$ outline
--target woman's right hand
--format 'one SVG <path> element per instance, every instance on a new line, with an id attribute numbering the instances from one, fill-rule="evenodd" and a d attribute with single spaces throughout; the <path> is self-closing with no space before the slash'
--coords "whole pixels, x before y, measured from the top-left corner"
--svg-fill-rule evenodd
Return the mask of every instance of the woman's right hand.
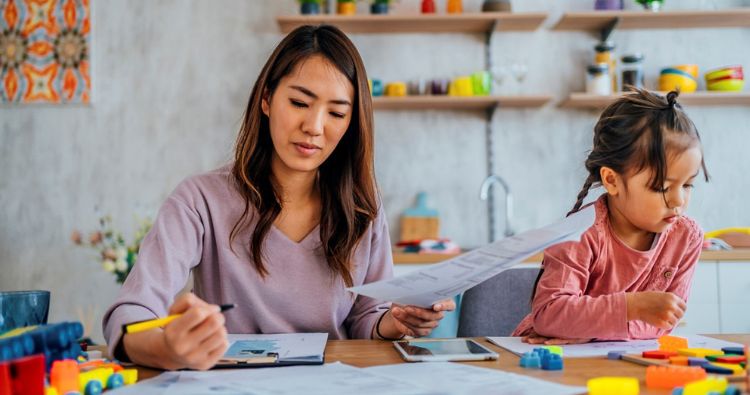
<path id="1" fill-rule="evenodd" d="M 181 369 L 185 368 L 199 370 L 207 370 L 214 366 L 224 354 L 228 347 L 227 335 L 224 316 L 220 311 L 219 306 L 209 304 L 192 294 L 188 293 L 177 298 L 169 310 L 169 314 L 183 314 L 169 323 L 162 329 L 155 329 L 126 335 L 123 339 L 125 350 L 128 356 L 134 363 L 171 370 Z"/>
<path id="2" fill-rule="evenodd" d="M 679 322 L 684 315 L 686 308 L 686 303 L 679 297 L 673 293 L 669 292 L 647 291 L 643 292 L 626 293 L 627 309 L 627 317 L 628 321 L 637 320 L 643 321 L 658 328 L 668 330 L 674 328 Z"/>

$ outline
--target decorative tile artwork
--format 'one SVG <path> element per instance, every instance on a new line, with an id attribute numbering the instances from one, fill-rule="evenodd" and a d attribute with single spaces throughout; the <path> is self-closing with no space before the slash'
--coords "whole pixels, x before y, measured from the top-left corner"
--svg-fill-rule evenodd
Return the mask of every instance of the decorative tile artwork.
<path id="1" fill-rule="evenodd" d="M 89 103 L 91 94 L 90 67 L 90 7 L 89 0 L 0 0 L 0 103 Z"/>

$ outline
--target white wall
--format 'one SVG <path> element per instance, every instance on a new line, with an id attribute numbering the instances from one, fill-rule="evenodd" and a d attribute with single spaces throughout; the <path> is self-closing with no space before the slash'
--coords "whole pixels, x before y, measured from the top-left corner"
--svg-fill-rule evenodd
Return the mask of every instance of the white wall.
<path id="1" fill-rule="evenodd" d="M 93 37 L 94 103 L 90 106 L 0 106 L 0 290 L 45 288 L 54 292 L 50 320 L 78 319 L 78 309 L 95 317 L 92 335 L 100 339 L 99 318 L 116 293 L 116 282 L 94 262 L 93 252 L 73 247 L 68 238 L 72 228 L 94 229 L 99 214 L 112 213 L 119 228 L 133 229 L 133 215 L 153 215 L 166 195 L 185 176 L 217 167 L 231 158 L 232 145 L 251 86 L 272 48 L 281 38 L 274 16 L 296 12 L 296 2 L 247 0 L 189 1 L 108 0 L 94 2 Z M 430 193 L 432 205 L 440 210 L 444 234 L 469 247 L 487 240 L 486 204 L 477 200 L 479 185 L 486 174 L 483 112 L 424 111 L 376 113 L 376 168 L 393 234 L 397 235 L 398 215 L 421 189 Z M 561 217 L 574 201 L 584 177 L 583 164 L 597 112 L 566 110 L 550 105 L 539 110 L 499 110 L 495 116 L 496 172 L 507 179 L 516 194 L 516 230 L 525 230 Z M 690 213 L 707 228 L 750 224 L 750 215 L 745 202 L 750 193 L 748 148 L 750 112 L 747 107 L 687 108 L 702 133 L 712 183 L 698 186 Z M 483 36 L 466 34 L 370 35 L 352 35 L 372 77 L 388 80 L 461 75 L 483 68 Z M 496 62 L 524 59 L 530 70 L 522 87 L 510 79 L 501 86 L 501 92 L 552 93 L 558 101 L 583 87 L 583 68 L 592 55 L 595 39 L 583 32 L 563 33 L 543 29 L 530 33 L 497 34 L 493 46 Z M 619 54 L 637 51 L 646 54 L 647 77 L 652 83 L 661 66 L 693 62 L 703 69 L 737 63 L 750 67 L 750 29 L 700 29 L 696 30 L 615 31 Z M 558 1 L 528 0 L 514 2 L 517 11 L 548 11 L 558 16 L 562 11 L 588 9 L 594 0 Z M 730 7 L 750 4 L 742 0 L 666 0 L 667 8 Z M 405 11 L 418 9 L 419 0 L 402 0 L 395 5 Z M 478 10 L 481 0 L 465 1 L 465 10 Z"/>

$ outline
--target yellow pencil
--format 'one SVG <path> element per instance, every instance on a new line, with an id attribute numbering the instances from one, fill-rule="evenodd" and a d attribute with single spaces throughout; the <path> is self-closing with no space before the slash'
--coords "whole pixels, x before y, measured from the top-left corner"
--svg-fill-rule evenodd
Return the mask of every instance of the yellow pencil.
<path id="1" fill-rule="evenodd" d="M 136 322 L 124 325 L 123 326 L 123 334 L 128 333 L 134 333 L 143 331 L 155 328 L 163 327 L 167 325 L 168 323 L 181 316 L 183 314 L 175 314 L 166 317 Z M 222 304 L 219 311 L 224 312 L 234 307 L 234 304 Z"/>

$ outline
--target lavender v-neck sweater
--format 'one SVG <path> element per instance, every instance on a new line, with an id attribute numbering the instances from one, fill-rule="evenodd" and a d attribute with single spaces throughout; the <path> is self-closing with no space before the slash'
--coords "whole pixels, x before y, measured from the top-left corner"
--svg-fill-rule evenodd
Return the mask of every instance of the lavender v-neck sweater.
<path id="1" fill-rule="evenodd" d="M 121 289 L 115 302 L 103 316 L 104 335 L 111 352 L 120 340 L 122 324 L 165 316 L 176 295 L 186 284 L 189 273 L 194 272 L 194 293 L 211 304 L 234 303 L 237 307 L 225 313 L 228 333 L 264 333 L 327 332 L 332 339 L 370 338 L 373 325 L 389 304 L 363 296 L 355 296 L 347 291 L 342 278 L 333 276 L 320 249 L 319 227 L 298 243 L 291 240 L 275 227 L 268 232 L 264 245 L 266 270 L 270 273 L 263 279 L 253 266 L 247 246 L 254 224 L 238 235 L 233 242 L 234 252 L 230 250 L 229 235 L 244 206 L 243 200 L 234 187 L 228 166 L 214 171 L 188 178 L 178 185 L 161 207 L 152 229 L 143 240 L 137 262 Z M 360 242 L 352 258 L 354 284 L 359 285 L 392 277 L 392 257 L 387 223 L 382 208 Z"/>

